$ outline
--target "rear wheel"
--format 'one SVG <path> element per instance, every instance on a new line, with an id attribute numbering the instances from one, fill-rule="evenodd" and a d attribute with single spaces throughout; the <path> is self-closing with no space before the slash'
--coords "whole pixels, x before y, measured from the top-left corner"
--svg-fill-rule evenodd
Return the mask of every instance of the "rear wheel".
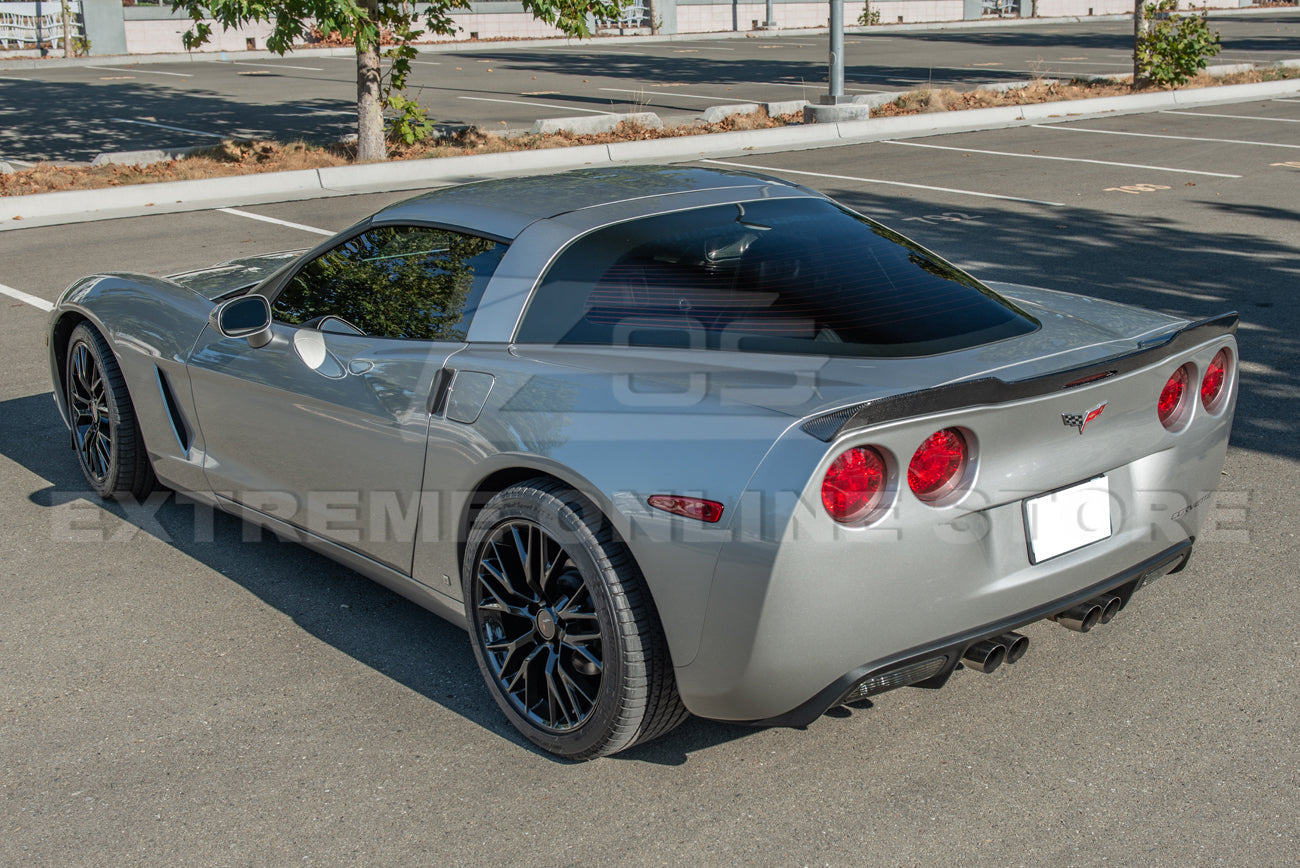
<path id="1" fill-rule="evenodd" d="M 626 546 L 616 538 L 602 514 L 586 499 L 554 480 L 537 479 L 511 487 L 493 497 L 478 516 L 469 538 L 463 580 L 475 654 L 493 697 L 517 730 L 543 749 L 566 758 L 582 759 L 611 754 L 666 733 L 689 716 L 678 697 L 664 637 L 649 592 Z"/>
<path id="2" fill-rule="evenodd" d="M 146 452 L 133 407 L 119 366 L 104 338 L 88 324 L 82 323 L 73 330 L 68 347 L 64 382 L 67 407 L 72 423 L 72 444 L 86 478 L 97 494 L 106 499 L 143 498 L 156 488 L 157 482 Z"/>

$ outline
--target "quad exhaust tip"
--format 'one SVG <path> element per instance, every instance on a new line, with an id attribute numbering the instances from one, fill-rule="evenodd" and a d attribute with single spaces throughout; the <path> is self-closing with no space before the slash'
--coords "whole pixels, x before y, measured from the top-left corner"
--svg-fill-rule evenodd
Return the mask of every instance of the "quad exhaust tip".
<path id="1" fill-rule="evenodd" d="M 1021 658 L 1029 647 L 1029 638 L 1013 631 L 994 638 L 980 641 L 969 647 L 962 656 L 962 661 L 967 667 L 983 673 L 989 673 L 995 670 L 1003 663 L 1013 664 Z"/>
<path id="2" fill-rule="evenodd" d="M 1016 632 L 1008 632 L 997 639 L 1006 646 L 1006 650 L 1004 662 L 1010 664 L 1016 663 L 1027 652 L 1029 645 L 1029 638 Z"/>
<path id="3" fill-rule="evenodd" d="M 991 639 L 978 642 L 968 648 L 962 657 L 962 661 L 967 667 L 983 673 L 989 673 L 995 670 L 1005 661 L 1008 648 L 997 639 Z"/>
<path id="4" fill-rule="evenodd" d="M 1123 604 L 1119 597 L 1104 595 L 1076 605 L 1051 617 L 1059 624 L 1077 632 L 1086 633 L 1099 624 L 1105 624 L 1112 620 Z"/>

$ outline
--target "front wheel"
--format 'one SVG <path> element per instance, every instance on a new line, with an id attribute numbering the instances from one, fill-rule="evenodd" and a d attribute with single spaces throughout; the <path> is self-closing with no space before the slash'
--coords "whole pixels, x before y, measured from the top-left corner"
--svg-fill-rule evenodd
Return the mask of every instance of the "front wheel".
<path id="1" fill-rule="evenodd" d="M 688 716 L 678 697 L 664 637 L 650 595 L 631 555 L 592 503 L 554 480 L 537 479 L 508 488 L 492 498 L 479 515 L 469 536 L 463 581 L 475 654 L 493 697 L 516 728 L 539 747 L 565 758 L 584 759 L 611 754 L 666 733 Z"/>
<path id="2" fill-rule="evenodd" d="M 68 346 L 64 382 L 66 403 L 72 426 L 72 444 L 86 479 L 100 497 L 116 501 L 128 497 L 144 499 L 157 485 L 121 370 L 104 338 L 88 324 L 82 323 L 73 330 Z"/>

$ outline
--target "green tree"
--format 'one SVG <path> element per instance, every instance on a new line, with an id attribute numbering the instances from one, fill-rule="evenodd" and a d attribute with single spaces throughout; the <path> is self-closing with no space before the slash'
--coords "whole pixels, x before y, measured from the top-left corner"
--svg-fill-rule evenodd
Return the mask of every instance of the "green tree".
<path id="1" fill-rule="evenodd" d="M 1134 60 L 1133 89 L 1139 89 L 1154 84 L 1162 86 L 1175 86 L 1184 84 L 1207 66 L 1208 60 L 1220 52 L 1220 35 L 1209 27 L 1206 13 L 1184 16 L 1177 14 L 1177 0 L 1135 0 L 1134 29 Z"/>
<path id="2" fill-rule="evenodd" d="M 355 43 L 357 63 L 358 160 L 367 161 L 383 160 L 387 155 L 382 110 L 389 95 L 403 91 L 416 51 L 412 43 L 426 33 L 453 36 L 458 29 L 450 17 L 453 10 L 464 8 L 464 0 L 430 0 L 413 4 L 403 0 L 169 0 L 173 9 L 187 14 L 194 25 L 182 37 L 187 49 L 197 48 L 211 37 L 212 20 L 227 30 L 258 21 L 273 24 L 266 48 L 282 56 L 304 39 L 314 24 L 326 32 L 336 32 Z M 590 17 L 615 18 L 625 0 L 520 0 L 531 14 L 574 38 L 591 36 Z M 392 62 L 387 72 L 381 69 L 381 42 L 387 30 L 394 43 L 382 52 Z M 419 124 L 409 102 L 403 104 L 403 115 L 408 129 Z"/>

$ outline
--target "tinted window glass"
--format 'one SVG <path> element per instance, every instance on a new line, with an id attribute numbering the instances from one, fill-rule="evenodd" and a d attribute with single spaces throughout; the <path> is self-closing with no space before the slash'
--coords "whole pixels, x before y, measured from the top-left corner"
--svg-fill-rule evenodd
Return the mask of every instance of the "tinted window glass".
<path id="1" fill-rule="evenodd" d="M 433 228 L 396 226 L 373 228 L 305 264 L 277 297 L 272 308 L 276 320 L 297 325 L 309 323 L 326 316 L 339 317 L 369 335 L 393 338 L 462 341 L 483 290 L 507 246 L 490 240 Z"/>
<path id="2" fill-rule="evenodd" d="M 535 292 L 517 338 L 527 342 L 699 347 L 745 351 L 857 356 L 924 355 L 955 350 L 1032 331 L 1037 324 L 965 273 L 890 230 L 823 200 L 780 199 L 706 208 L 628 222 L 597 231 L 578 240 L 559 256 Z"/>

